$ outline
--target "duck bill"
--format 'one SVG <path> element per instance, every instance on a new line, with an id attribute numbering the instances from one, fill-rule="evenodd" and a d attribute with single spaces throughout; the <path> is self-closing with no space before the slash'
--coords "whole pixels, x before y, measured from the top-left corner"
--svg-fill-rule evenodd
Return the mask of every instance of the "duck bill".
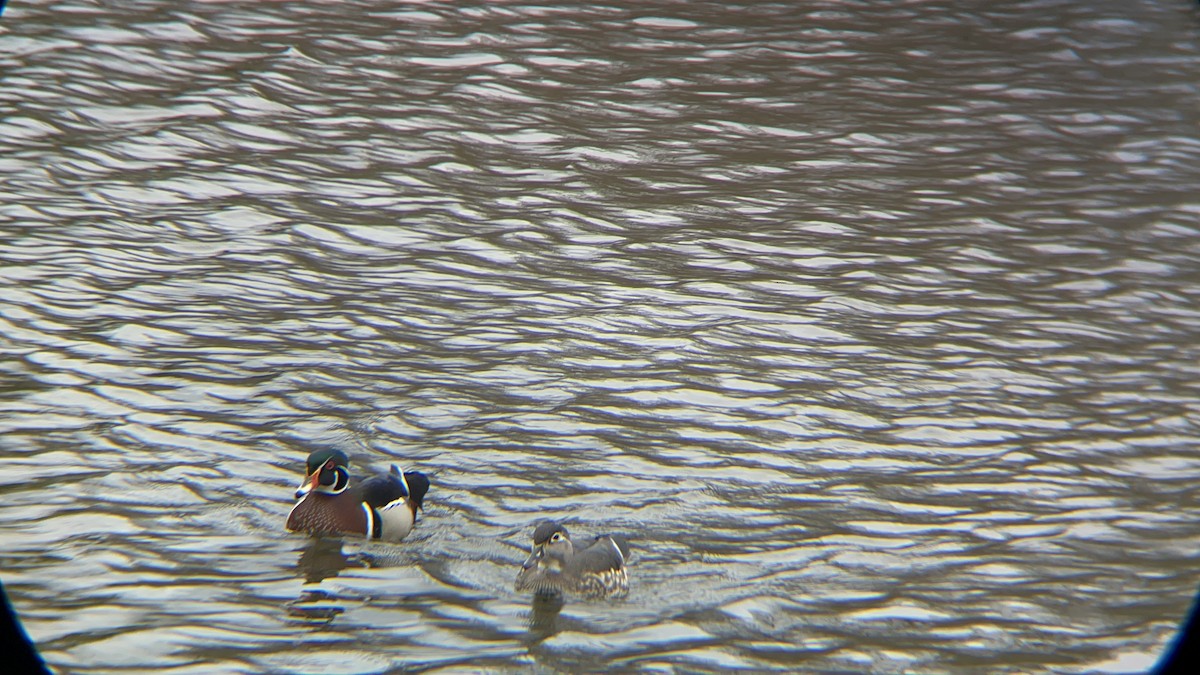
<path id="1" fill-rule="evenodd" d="M 318 469 L 304 479 L 300 484 L 295 492 L 295 499 L 302 499 L 316 487 L 319 481 L 320 469 Z"/>
<path id="2" fill-rule="evenodd" d="M 543 557 L 543 549 L 538 546 L 525 561 L 522 566 L 523 570 L 529 570 L 536 567 Z"/>

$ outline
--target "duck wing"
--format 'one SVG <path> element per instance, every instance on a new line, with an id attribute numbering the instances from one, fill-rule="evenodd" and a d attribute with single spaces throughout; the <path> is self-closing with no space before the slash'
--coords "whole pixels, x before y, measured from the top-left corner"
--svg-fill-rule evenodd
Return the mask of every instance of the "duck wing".
<path id="1" fill-rule="evenodd" d="M 378 510 L 398 500 L 405 498 L 420 508 L 431 483 L 423 473 L 415 471 L 402 472 L 393 464 L 390 473 L 371 477 L 357 486 L 359 500 Z"/>
<path id="2" fill-rule="evenodd" d="M 596 537 L 588 547 L 576 554 L 574 562 L 580 573 L 598 573 L 606 571 L 619 570 L 625 567 L 630 550 L 627 541 L 619 535 L 601 535 Z"/>
<path id="3" fill-rule="evenodd" d="M 395 501 L 403 499 L 409 496 L 409 492 L 399 474 L 391 473 L 372 477 L 359 484 L 357 498 L 372 508 L 378 510 Z"/>

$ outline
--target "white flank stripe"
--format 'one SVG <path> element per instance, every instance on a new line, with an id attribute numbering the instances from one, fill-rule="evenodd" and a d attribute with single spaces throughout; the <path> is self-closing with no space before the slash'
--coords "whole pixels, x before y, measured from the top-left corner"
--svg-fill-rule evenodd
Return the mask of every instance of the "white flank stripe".
<path id="1" fill-rule="evenodd" d="M 370 506 L 366 502 L 362 502 L 361 505 L 366 516 L 367 526 L 365 535 L 368 540 L 371 539 L 374 530 L 375 520 L 374 515 Z"/>

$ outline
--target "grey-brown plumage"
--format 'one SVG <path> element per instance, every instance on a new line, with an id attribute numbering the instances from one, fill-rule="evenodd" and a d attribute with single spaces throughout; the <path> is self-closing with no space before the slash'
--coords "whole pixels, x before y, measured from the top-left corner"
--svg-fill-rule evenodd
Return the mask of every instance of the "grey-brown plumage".
<path id="1" fill-rule="evenodd" d="M 629 587 L 626 566 L 630 550 L 623 536 L 599 535 L 578 549 L 571 540 L 565 527 L 555 522 L 543 522 L 535 529 L 531 554 L 524 563 L 516 579 L 516 591 L 530 591 L 543 595 L 575 594 L 590 599 L 621 597 L 628 593 Z"/>

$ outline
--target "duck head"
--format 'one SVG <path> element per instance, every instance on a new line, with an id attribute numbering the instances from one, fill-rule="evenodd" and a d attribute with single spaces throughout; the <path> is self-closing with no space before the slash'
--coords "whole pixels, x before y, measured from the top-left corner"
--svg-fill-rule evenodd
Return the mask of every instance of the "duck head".
<path id="1" fill-rule="evenodd" d="M 531 553 L 524 563 L 517 579 L 518 588 L 529 588 L 541 592 L 554 593 L 560 591 L 563 585 L 563 575 L 575 553 L 573 544 L 565 527 L 559 523 L 550 521 L 542 523 L 535 529 Z"/>
<path id="2" fill-rule="evenodd" d="M 310 454 L 306 462 L 306 476 L 297 489 L 295 495 L 296 499 L 302 499 L 310 493 L 314 491 L 325 494 L 338 494 L 346 490 L 349 486 L 348 457 L 343 451 L 333 449 L 317 450 Z"/>

